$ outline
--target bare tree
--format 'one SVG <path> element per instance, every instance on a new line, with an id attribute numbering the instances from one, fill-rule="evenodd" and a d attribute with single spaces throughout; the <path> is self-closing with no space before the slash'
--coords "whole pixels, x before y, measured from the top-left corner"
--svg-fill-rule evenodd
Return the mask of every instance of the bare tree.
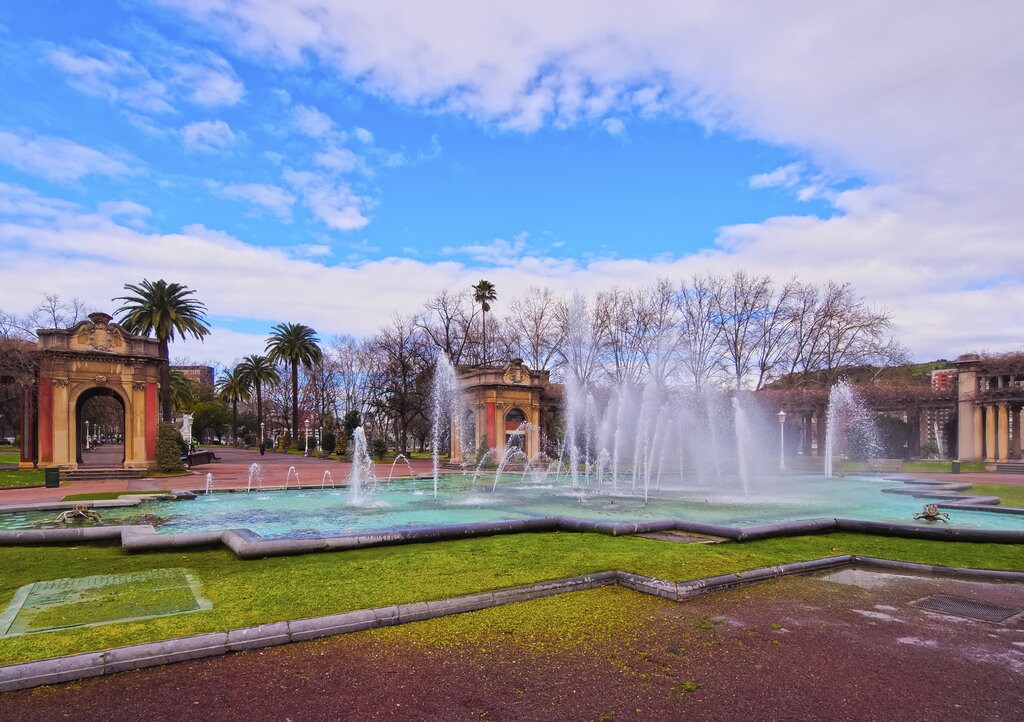
<path id="1" fill-rule="evenodd" d="M 641 292 L 613 288 L 597 293 L 594 305 L 596 325 L 600 329 L 605 372 L 614 383 L 630 382 L 641 383 L 645 367 L 644 345 L 647 321 Z"/>
<path id="2" fill-rule="evenodd" d="M 455 367 L 464 363 L 468 348 L 474 340 L 472 332 L 474 322 L 478 315 L 478 310 L 471 290 L 455 291 L 444 289 L 424 304 L 424 312 L 417 322 L 418 326 L 433 345 L 446 355 Z"/>
<path id="3" fill-rule="evenodd" d="M 757 337 L 755 367 L 757 374 L 755 390 L 760 390 L 774 376 L 776 371 L 785 361 L 787 353 L 791 347 L 790 342 L 795 315 L 793 309 L 794 299 L 799 297 L 801 286 L 794 278 L 777 289 L 772 290 L 767 307 L 756 321 L 756 332 Z"/>
<path id="4" fill-rule="evenodd" d="M 515 356 L 523 359 L 528 367 L 539 370 L 551 368 L 557 361 L 558 350 L 564 341 L 566 330 L 559 321 L 559 302 L 550 289 L 531 287 L 525 295 L 515 298 L 509 305 L 504 324 Z"/>
<path id="5" fill-rule="evenodd" d="M 695 390 L 699 391 L 712 382 L 714 375 L 721 365 L 725 353 L 722 342 L 723 326 L 720 315 L 720 298 L 724 288 L 723 280 L 710 274 L 694 275 L 690 282 L 682 281 L 677 294 L 677 307 L 680 313 L 681 345 L 684 353 L 683 364 L 689 372 Z"/>
<path id="6" fill-rule="evenodd" d="M 57 293 L 44 293 L 42 299 L 32 314 L 34 320 L 40 327 L 51 328 L 70 328 L 86 318 L 86 305 L 77 297 L 65 302 Z"/>
<path id="7" fill-rule="evenodd" d="M 743 271 L 736 271 L 723 285 L 722 293 L 717 298 L 722 326 L 722 339 L 725 351 L 725 356 L 734 385 L 737 390 L 741 389 L 745 379 L 753 369 L 760 342 L 761 321 L 767 313 L 772 291 L 771 277 L 767 276 L 752 276 Z"/>
<path id="8" fill-rule="evenodd" d="M 410 429 L 418 419 L 426 418 L 429 406 L 429 386 L 434 364 L 434 358 L 430 346 L 418 329 L 414 319 L 395 315 L 388 326 L 381 330 L 370 342 L 371 353 L 376 357 L 370 382 L 374 386 L 373 401 L 378 415 L 390 421 L 393 426 L 397 444 L 402 452 L 407 451 Z"/>
<path id="9" fill-rule="evenodd" d="M 570 301 L 558 303 L 557 316 L 564 341 L 558 352 L 560 359 L 559 371 L 581 385 L 586 385 L 595 381 L 600 370 L 601 352 L 601 330 L 596 321 L 590 302 L 581 293 L 575 293 Z"/>
<path id="10" fill-rule="evenodd" d="M 343 417 L 351 411 L 357 411 L 361 415 L 366 411 L 369 394 L 368 385 L 371 360 L 367 342 L 356 339 L 350 336 L 336 336 L 328 343 L 327 352 L 335 366 L 338 382 L 339 406 L 339 416 Z"/>

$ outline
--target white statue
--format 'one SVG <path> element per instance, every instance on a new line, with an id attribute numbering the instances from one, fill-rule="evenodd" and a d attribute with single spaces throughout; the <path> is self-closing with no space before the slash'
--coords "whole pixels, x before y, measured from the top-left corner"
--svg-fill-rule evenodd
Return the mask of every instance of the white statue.
<path id="1" fill-rule="evenodd" d="M 194 416 L 194 412 L 185 412 L 182 417 L 182 423 L 181 434 L 188 448 L 191 449 L 192 445 L 192 427 Z"/>

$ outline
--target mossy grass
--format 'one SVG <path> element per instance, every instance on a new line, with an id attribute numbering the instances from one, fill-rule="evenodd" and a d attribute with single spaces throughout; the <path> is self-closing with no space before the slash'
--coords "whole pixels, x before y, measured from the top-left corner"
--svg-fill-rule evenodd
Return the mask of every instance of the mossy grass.
<path id="1" fill-rule="evenodd" d="M 147 490 L 143 491 L 128 491 L 106 492 L 97 492 L 67 495 L 61 500 L 66 502 L 79 501 L 112 500 L 120 498 L 122 496 L 145 494 L 169 494 L 170 490 Z"/>
<path id="2" fill-rule="evenodd" d="M 971 489 L 963 493 L 987 496 L 995 496 L 999 497 L 1003 506 L 1020 507 L 1024 507 L 1024 486 L 1017 486 L 998 484 L 974 484 Z"/>
<path id="3" fill-rule="evenodd" d="M 20 460 L 20 453 L 16 452 L 0 451 L 0 464 L 17 464 Z"/>
<path id="4" fill-rule="evenodd" d="M 72 629 L 0 640 L 0 664 L 4 664 L 168 638 L 394 604 L 428 600 L 618 568 L 671 580 L 684 580 L 842 553 L 852 553 L 934 564 L 1024 571 L 1024 559 L 1019 546 L 901 539 L 840 533 L 713 545 L 687 545 L 639 538 L 577 533 L 551 533 L 502 536 L 241 562 L 226 548 L 126 554 L 117 545 L 86 545 L 39 547 L 0 547 L 0 600 L 9 601 L 17 588 L 35 581 L 180 567 L 188 569 L 202 582 L 204 595 L 213 602 L 213 609 L 184 616 Z"/>
<path id="5" fill-rule="evenodd" d="M 37 469 L 21 470 L 14 469 L 10 470 L 0 470 L 0 487 L 10 487 L 43 486 L 45 479 L 45 471 L 42 469 Z"/>

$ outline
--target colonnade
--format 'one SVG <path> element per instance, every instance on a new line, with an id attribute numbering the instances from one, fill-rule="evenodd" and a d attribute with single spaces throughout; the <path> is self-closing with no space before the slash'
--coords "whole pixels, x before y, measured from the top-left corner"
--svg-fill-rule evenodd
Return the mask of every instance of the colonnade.
<path id="1" fill-rule="evenodd" d="M 1002 462 L 1021 459 L 1022 455 L 1021 433 L 1022 415 L 1022 406 L 1004 402 L 978 404 L 973 407 L 973 435 L 975 443 L 975 458 L 991 462 Z"/>

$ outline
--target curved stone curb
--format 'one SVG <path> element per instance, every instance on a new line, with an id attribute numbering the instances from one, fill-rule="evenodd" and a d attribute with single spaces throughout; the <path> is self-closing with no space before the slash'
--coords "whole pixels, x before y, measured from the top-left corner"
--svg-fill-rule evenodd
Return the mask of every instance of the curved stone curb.
<path id="1" fill-rule="evenodd" d="M 849 566 L 869 567 L 913 573 L 1007 581 L 1024 583 L 1024 572 L 951 567 L 845 554 L 681 582 L 675 582 L 623 571 L 607 571 L 472 594 L 446 599 L 360 610 L 311 618 L 265 624 L 231 630 L 28 662 L 0 667 L 0 693 L 43 685 L 60 683 L 131 670 L 308 640 L 474 611 L 566 593 L 618 584 L 635 591 L 681 602 L 700 596 L 796 574 L 806 574 Z"/>
<path id="2" fill-rule="evenodd" d="M 408 527 L 380 532 L 354 533 L 296 539 L 266 539 L 248 529 L 240 529 L 174 534 L 156 534 L 152 526 L 81 527 L 63 529 L 0 531 L 0 544 L 25 545 L 75 542 L 97 539 L 120 539 L 125 551 L 147 551 L 224 544 L 242 560 L 299 554 L 529 532 L 572 531 L 621 536 L 674 530 L 716 536 L 740 542 L 784 536 L 845 531 L 897 537 L 994 543 L 1024 543 L 1024 531 L 979 529 L 832 518 L 809 519 L 740 527 L 734 527 L 675 519 L 623 523 L 601 522 L 564 516 L 421 527 Z M 904 485 L 880 491 L 936 500 L 939 507 L 1005 514 L 1024 514 L 1024 508 L 998 506 L 999 498 L 958 493 L 972 486 L 963 482 L 885 477 Z M 136 494 L 122 500 L 88 502 L 91 507 L 137 505 L 147 494 Z M 73 504 L 66 502 L 24 505 L 29 510 L 70 508 Z"/>
<path id="3" fill-rule="evenodd" d="M 1024 572 L 972 568 L 952 567 L 894 560 L 865 556 L 853 555 L 851 565 L 908 572 L 912 573 L 954 577 L 963 577 L 1015 582 L 1024 582 Z"/>
<path id="4" fill-rule="evenodd" d="M 617 571 L 619 583 L 627 588 L 676 601 L 682 601 L 706 594 L 721 591 L 794 574 L 810 573 L 847 565 L 855 558 L 849 554 L 836 556 L 792 563 L 677 583 L 627 572 Z"/>

